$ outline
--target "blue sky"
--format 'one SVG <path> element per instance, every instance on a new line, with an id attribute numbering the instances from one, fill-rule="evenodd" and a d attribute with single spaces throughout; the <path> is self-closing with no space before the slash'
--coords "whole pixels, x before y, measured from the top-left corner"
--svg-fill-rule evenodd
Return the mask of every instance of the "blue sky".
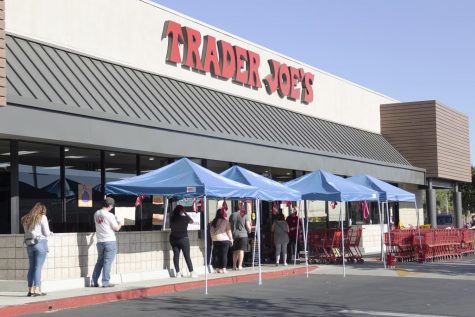
<path id="1" fill-rule="evenodd" d="M 396 1 L 366 0 L 351 1 L 333 0 L 300 0 L 288 1 L 280 0 L 228 1 L 206 0 L 155 0 L 155 2 L 303 62 L 402 101 L 411 101 L 435 99 L 466 114 L 470 121 L 471 151 L 471 163 L 475 165 L 475 77 L 475 1 L 469 0 L 400 0 Z"/>

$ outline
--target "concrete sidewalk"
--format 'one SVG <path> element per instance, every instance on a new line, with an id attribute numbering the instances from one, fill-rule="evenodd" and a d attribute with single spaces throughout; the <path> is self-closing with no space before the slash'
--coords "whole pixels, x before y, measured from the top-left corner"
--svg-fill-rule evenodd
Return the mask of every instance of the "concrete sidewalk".
<path id="1" fill-rule="evenodd" d="M 204 293 L 205 281 L 204 274 L 197 278 L 170 278 L 137 282 L 123 283 L 112 288 L 85 288 L 56 292 L 49 292 L 46 296 L 32 297 L 27 297 L 26 292 L 0 292 L 0 316 L 4 317 L 9 316 L 16 316 L 35 313 L 39 313 L 109 302 L 176 292 L 190 289 L 203 288 Z M 208 286 L 212 286 L 252 281 L 256 281 L 256 287 L 258 284 L 258 267 L 254 268 L 246 268 L 241 271 L 229 271 L 225 274 L 208 274 Z M 262 278 L 267 279 L 283 277 L 291 275 L 302 274 L 306 274 L 306 269 L 305 265 L 278 267 L 271 265 L 262 267 Z M 316 266 L 309 266 L 310 272 L 316 269 Z"/>

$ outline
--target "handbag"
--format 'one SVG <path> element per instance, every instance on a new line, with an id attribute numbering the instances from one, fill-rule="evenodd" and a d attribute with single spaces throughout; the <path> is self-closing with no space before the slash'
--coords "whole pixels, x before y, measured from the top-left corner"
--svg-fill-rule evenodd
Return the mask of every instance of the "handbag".
<path id="1" fill-rule="evenodd" d="M 30 246 L 36 245 L 39 241 L 40 240 L 36 237 L 32 237 L 34 238 L 25 238 L 24 241 L 25 245 Z"/>

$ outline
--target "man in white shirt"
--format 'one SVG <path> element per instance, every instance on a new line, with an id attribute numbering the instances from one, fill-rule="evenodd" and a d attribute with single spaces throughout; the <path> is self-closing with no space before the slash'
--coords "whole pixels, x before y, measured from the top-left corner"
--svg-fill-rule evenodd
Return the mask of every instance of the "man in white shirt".
<path id="1" fill-rule="evenodd" d="M 92 277 L 93 287 L 98 287 L 98 280 L 102 270 L 102 287 L 112 287 L 116 285 L 109 283 L 112 263 L 114 261 L 117 250 L 115 232 L 119 231 L 122 225 L 110 211 L 114 208 L 115 203 L 114 199 L 107 196 L 103 202 L 103 208 L 95 212 L 94 217 L 96 231 L 98 259 L 94 269 Z"/>

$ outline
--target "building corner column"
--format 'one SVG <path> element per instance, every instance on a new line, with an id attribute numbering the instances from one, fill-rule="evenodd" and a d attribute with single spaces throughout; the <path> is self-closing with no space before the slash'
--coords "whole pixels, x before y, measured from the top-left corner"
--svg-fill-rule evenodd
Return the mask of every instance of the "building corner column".
<path id="1" fill-rule="evenodd" d="M 462 213 L 462 193 L 458 191 L 458 186 L 456 183 L 454 191 L 454 204 L 455 220 L 455 224 L 456 228 L 462 228 L 463 226 Z"/>
<path id="2" fill-rule="evenodd" d="M 426 201 L 428 217 L 429 217 L 429 221 L 431 225 L 431 228 L 437 228 L 437 223 L 436 202 L 436 193 L 432 186 L 432 180 L 428 180 L 429 185 L 427 189 L 426 190 L 426 197 L 427 201 Z"/>

